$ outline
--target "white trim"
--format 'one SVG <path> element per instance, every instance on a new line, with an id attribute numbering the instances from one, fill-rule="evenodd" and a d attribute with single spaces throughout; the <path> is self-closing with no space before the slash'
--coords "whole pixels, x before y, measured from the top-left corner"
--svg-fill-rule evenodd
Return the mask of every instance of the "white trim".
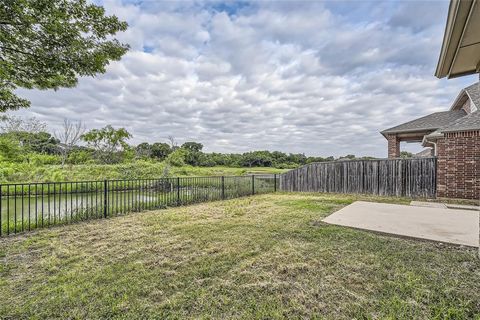
<path id="1" fill-rule="evenodd" d="M 459 94 L 458 94 L 451 107 L 450 106 L 450 111 L 453 111 L 454 109 L 457 105 L 459 101 L 464 95 L 465 93 L 466 95 L 466 92 L 465 87 L 463 90 L 462 88 Z M 467 93 L 467 97 L 471 100 L 469 95 Z M 461 109 L 460 107 L 459 111 Z"/>

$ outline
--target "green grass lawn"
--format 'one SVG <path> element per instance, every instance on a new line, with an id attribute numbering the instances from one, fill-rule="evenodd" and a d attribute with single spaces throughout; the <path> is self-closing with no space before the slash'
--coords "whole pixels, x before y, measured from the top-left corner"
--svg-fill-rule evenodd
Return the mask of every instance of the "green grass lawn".
<path id="1" fill-rule="evenodd" d="M 408 319 L 480 319 L 480 263 L 475 250 L 393 237 L 325 224 L 319 220 L 356 199 L 352 196 L 301 194 L 270 194 L 150 212 L 135 213 L 125 216 L 41 230 L 31 234 L 0 239 L 0 318 L 74 319 L 121 318 L 128 319 L 249 318 Z M 366 198 L 371 200 L 403 203 L 407 200 L 387 198 Z"/>

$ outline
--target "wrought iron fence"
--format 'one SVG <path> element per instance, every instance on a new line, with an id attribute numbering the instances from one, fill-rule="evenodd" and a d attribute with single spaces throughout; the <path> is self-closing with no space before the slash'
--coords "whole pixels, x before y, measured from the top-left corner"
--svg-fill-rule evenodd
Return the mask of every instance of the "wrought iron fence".
<path id="1" fill-rule="evenodd" d="M 63 182 L 29 183 L 25 184 L 6 184 L 0 185 L 0 236 L 32 230 L 38 228 L 70 223 L 84 220 L 110 217 L 138 211 L 166 208 L 172 206 L 178 206 L 202 202 L 235 198 L 250 195 L 277 191 L 278 183 L 277 175 L 252 175 L 246 176 L 189 177 L 150 179 L 118 180 Z"/>

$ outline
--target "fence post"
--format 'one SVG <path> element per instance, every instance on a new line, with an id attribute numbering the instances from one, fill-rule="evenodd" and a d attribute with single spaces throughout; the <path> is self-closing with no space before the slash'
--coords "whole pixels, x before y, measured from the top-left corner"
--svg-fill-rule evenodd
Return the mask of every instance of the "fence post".
<path id="1" fill-rule="evenodd" d="M 3 226 L 2 221 L 2 186 L 0 183 L 0 238 L 2 235 L 2 230 Z"/>
<path id="2" fill-rule="evenodd" d="M 225 198 L 225 180 L 224 178 L 226 177 L 222 176 L 221 178 L 222 190 L 222 200 L 226 199 Z"/>
<path id="3" fill-rule="evenodd" d="M 108 181 L 106 180 L 104 180 L 104 218 L 107 218 L 108 212 Z"/>
<path id="4" fill-rule="evenodd" d="M 177 206 L 180 206 L 180 179 L 181 178 L 177 177 Z"/>
<path id="5" fill-rule="evenodd" d="M 255 177 L 252 173 L 252 195 L 256 194 L 255 193 Z"/>
<path id="6" fill-rule="evenodd" d="M 278 191 L 277 190 L 277 176 L 278 175 L 274 174 L 274 192 Z"/>

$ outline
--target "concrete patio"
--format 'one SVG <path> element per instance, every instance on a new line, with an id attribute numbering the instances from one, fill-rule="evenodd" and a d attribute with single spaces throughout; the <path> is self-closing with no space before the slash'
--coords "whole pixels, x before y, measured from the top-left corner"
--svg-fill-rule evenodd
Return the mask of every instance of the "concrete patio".
<path id="1" fill-rule="evenodd" d="M 466 210 L 389 204 L 357 201 L 323 219 L 324 222 L 331 224 L 381 232 L 395 235 L 436 241 L 446 243 L 475 247 L 479 247 L 479 213 L 471 210 Z"/>

